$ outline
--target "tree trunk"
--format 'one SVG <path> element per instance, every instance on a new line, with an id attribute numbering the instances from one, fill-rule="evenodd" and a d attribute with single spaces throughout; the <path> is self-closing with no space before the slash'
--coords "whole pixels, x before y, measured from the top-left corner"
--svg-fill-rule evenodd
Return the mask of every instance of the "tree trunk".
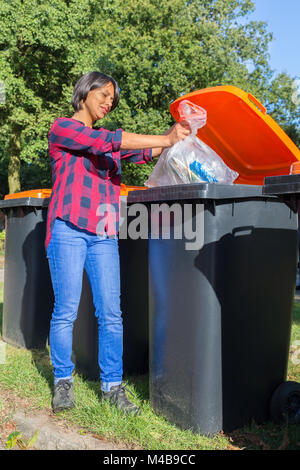
<path id="1" fill-rule="evenodd" d="M 15 127 L 12 129 L 12 133 L 9 148 L 9 155 L 8 174 L 8 178 L 9 194 L 21 191 L 20 176 L 20 152 L 21 148 L 20 143 L 20 132 L 21 132 L 20 128 Z"/>

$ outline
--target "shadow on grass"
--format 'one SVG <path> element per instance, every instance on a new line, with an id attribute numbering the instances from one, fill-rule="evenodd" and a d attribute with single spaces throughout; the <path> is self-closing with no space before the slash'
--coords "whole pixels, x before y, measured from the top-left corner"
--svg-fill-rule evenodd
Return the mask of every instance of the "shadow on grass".
<path id="1" fill-rule="evenodd" d="M 136 397 L 141 401 L 149 401 L 149 384 L 148 375 L 140 375 L 138 376 L 125 376 L 123 382 L 129 386 L 130 390 L 134 395 Z M 100 381 L 94 381 L 87 379 L 82 375 L 81 376 L 86 382 L 88 386 L 96 395 L 101 400 L 101 390 Z M 130 400 L 130 393 L 127 395 Z"/>
<path id="2" fill-rule="evenodd" d="M 52 366 L 50 360 L 50 356 L 49 351 L 48 349 L 42 350 L 33 349 L 31 350 L 32 360 L 39 374 L 44 378 L 45 378 L 48 383 L 51 390 L 53 390 L 54 385 L 53 384 L 53 377 Z"/>
<path id="3" fill-rule="evenodd" d="M 297 323 L 295 324 L 300 325 L 300 303 L 296 303 L 295 301 L 293 311 L 293 323 Z"/>
<path id="4" fill-rule="evenodd" d="M 268 422 L 261 425 L 254 423 L 251 426 L 242 428 L 226 435 L 230 440 L 232 446 L 236 448 L 248 450 L 300 450 L 300 425 L 275 424 L 271 422 Z"/>

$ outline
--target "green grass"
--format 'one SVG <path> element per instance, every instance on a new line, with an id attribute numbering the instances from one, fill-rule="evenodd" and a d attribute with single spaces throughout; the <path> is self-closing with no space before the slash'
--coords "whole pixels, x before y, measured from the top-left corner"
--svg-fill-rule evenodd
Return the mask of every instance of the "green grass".
<path id="1" fill-rule="evenodd" d="M 293 355 L 296 356 L 294 359 L 300 360 L 300 352 L 297 354 L 296 350 L 300 350 L 300 303 L 295 303 L 294 307 L 291 340 L 290 357 L 288 373 L 289 380 L 294 380 L 300 383 L 300 364 L 295 364 L 293 359 Z"/>
<path id="2" fill-rule="evenodd" d="M 5 243 L 5 230 L 1 230 L 3 231 L 0 231 L 0 256 L 4 256 L 4 251 L 5 251 L 4 247 Z"/>
<path id="3" fill-rule="evenodd" d="M 3 282 L 0 282 L 0 338 L 2 335 L 2 326 L 3 310 Z"/>
<path id="4" fill-rule="evenodd" d="M 131 377 L 127 379 L 130 389 L 136 397 L 135 401 L 142 409 L 141 415 L 137 417 L 124 416 L 119 411 L 105 403 L 100 403 L 100 388 L 98 383 L 85 380 L 76 373 L 74 377 L 76 400 L 77 405 L 74 409 L 59 414 L 58 420 L 62 418 L 69 422 L 79 425 L 81 429 L 91 432 L 102 438 L 118 443 L 125 443 L 129 446 L 143 449 L 168 450 L 189 450 L 206 450 L 241 448 L 252 449 L 277 449 L 281 446 L 287 449 L 300 449 L 300 426 L 275 425 L 269 422 L 263 425 L 253 424 L 228 435 L 221 433 L 210 438 L 180 429 L 163 418 L 155 414 L 150 407 L 147 376 Z M 17 396 L 27 399 L 30 408 L 49 409 L 51 405 L 52 387 L 53 387 L 52 372 L 49 355 L 49 349 L 42 351 L 30 351 L 6 345 L 6 363 L 0 366 L 0 388 L 13 391 Z M 300 304 L 296 304 L 294 310 L 294 319 L 292 329 L 292 339 L 291 344 L 300 340 Z M 300 366 L 289 361 L 288 379 L 300 382 Z M 0 282 L 0 317 L 2 312 L 2 304 L 3 286 Z M 291 348 L 291 355 L 295 352 Z"/>

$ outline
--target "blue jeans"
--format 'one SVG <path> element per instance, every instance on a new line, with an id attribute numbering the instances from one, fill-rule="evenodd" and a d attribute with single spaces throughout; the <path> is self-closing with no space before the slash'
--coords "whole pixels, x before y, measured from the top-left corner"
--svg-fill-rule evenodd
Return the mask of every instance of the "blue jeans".
<path id="1" fill-rule="evenodd" d="M 117 385 L 122 382 L 123 366 L 122 360 L 123 348 L 123 326 L 120 305 L 120 272 L 118 242 L 117 237 L 113 238 L 108 237 L 107 234 L 100 236 L 79 228 L 70 223 L 57 218 L 54 225 L 50 241 L 47 249 L 47 253 L 55 299 L 53 312 L 50 327 L 50 353 L 54 374 L 54 383 L 63 378 L 71 378 L 74 366 L 71 360 L 72 346 L 73 324 L 76 318 L 81 295 L 83 271 L 84 267 L 90 282 L 98 325 L 99 338 L 98 357 L 102 390 L 108 391 L 112 385 Z"/>

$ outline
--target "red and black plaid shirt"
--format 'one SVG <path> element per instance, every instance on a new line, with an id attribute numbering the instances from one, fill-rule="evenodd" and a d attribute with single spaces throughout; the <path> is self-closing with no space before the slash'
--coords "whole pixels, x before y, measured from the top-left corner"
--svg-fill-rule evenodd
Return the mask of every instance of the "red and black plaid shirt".
<path id="1" fill-rule="evenodd" d="M 152 160 L 152 150 L 121 151 L 122 129 L 118 129 L 114 132 L 101 128 L 91 128 L 86 126 L 80 121 L 70 118 L 58 118 L 54 122 L 49 132 L 48 138 L 49 144 L 49 152 L 52 168 L 52 192 L 48 208 L 45 246 L 47 250 L 55 220 L 58 217 L 92 233 L 100 233 L 106 230 L 109 235 L 117 233 L 119 218 L 119 202 L 121 178 L 121 159 L 126 158 L 129 162 L 144 163 Z M 107 210 L 105 217 L 103 208 Z"/>

